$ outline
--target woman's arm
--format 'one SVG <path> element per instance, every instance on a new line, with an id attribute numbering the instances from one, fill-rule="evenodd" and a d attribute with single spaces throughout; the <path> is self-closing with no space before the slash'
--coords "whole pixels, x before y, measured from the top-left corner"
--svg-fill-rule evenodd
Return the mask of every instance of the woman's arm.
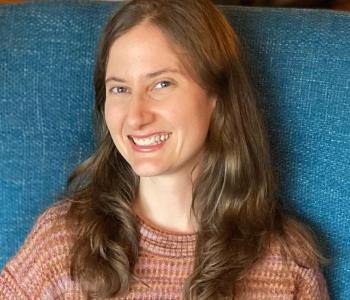
<path id="1" fill-rule="evenodd" d="M 68 258 L 69 252 L 69 235 L 66 229 L 64 215 L 67 208 L 67 204 L 57 204 L 45 211 L 38 219 L 27 239 L 17 254 L 12 258 L 8 262 L 0 275 L 0 299 L 13 300 L 31 299 L 35 300 L 52 298 L 53 294 L 60 294 L 65 291 L 58 291 L 65 286 L 61 284 L 69 275 L 69 262 Z"/>
<path id="2" fill-rule="evenodd" d="M 304 269 L 300 274 L 297 291 L 296 292 L 295 300 L 330 300 L 325 280 L 320 270 L 308 269 Z"/>

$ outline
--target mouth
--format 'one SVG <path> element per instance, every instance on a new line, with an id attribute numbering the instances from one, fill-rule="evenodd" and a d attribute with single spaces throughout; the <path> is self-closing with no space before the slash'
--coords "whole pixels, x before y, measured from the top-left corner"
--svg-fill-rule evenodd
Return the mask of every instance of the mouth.
<path id="1" fill-rule="evenodd" d="M 163 143 L 169 139 L 171 135 L 171 133 L 159 133 L 155 134 L 149 135 L 146 137 L 142 137 L 130 135 L 128 135 L 129 140 L 132 141 L 133 144 L 139 146 L 144 147 L 156 145 Z"/>

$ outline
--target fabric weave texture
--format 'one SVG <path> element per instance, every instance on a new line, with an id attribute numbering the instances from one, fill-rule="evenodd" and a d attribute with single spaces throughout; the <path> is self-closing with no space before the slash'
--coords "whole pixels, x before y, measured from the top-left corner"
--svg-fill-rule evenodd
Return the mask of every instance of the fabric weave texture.
<path id="1" fill-rule="evenodd" d="M 39 219 L 24 245 L 18 253 L 5 267 L 0 276 L 0 299 L 13 300 L 87 300 L 78 284 L 71 280 L 69 273 L 70 258 L 69 253 L 74 240 L 74 235 L 72 231 L 67 225 L 65 215 L 69 207 L 69 202 L 62 202 L 48 209 Z M 122 300 L 177 300 L 182 299 L 182 287 L 186 278 L 190 275 L 193 268 L 194 251 L 196 240 L 196 234 L 186 234 L 166 232 L 139 218 L 140 248 L 134 274 L 141 279 L 131 284 L 127 295 L 112 298 Z M 273 246 L 263 258 L 250 269 L 236 286 L 235 300 L 329 300 L 324 280 L 319 270 L 307 268 L 296 263 L 289 258 L 284 258 L 280 253 L 278 247 Z"/>

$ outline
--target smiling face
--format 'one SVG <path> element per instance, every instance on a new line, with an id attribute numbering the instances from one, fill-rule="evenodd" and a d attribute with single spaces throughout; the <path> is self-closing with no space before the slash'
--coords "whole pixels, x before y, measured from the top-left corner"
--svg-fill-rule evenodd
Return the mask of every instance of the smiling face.
<path id="1" fill-rule="evenodd" d="M 171 48 L 168 41 L 162 32 L 155 26 L 148 23 L 143 23 L 134 27 L 115 41 L 110 50 L 106 73 L 106 91 L 105 114 L 106 123 L 112 138 L 118 150 L 131 166 L 135 173 L 142 177 L 166 175 L 177 173 L 182 174 L 188 174 L 199 161 L 203 151 L 212 112 L 215 107 L 216 99 L 208 97 L 204 89 L 200 87 L 184 68 L 177 55 Z"/>

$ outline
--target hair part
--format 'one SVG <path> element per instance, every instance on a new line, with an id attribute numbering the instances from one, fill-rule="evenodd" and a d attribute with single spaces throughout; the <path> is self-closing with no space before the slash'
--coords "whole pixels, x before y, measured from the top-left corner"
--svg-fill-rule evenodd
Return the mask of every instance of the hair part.
<path id="1" fill-rule="evenodd" d="M 217 98 L 208 134 L 203 162 L 199 167 L 198 177 L 194 180 L 192 209 L 199 226 L 193 271 L 184 284 L 183 299 L 219 299 L 235 296 L 235 286 L 243 277 L 245 272 L 269 250 L 272 240 L 277 241 L 284 253 L 297 259 L 298 255 L 293 249 L 299 248 L 310 264 L 316 264 L 321 257 L 308 230 L 304 226 L 283 214 L 274 194 L 276 190 L 265 129 L 255 101 L 255 97 L 244 66 L 238 39 L 223 13 L 208 0 L 133 0 L 126 3 L 111 18 L 103 31 L 94 74 L 95 96 L 95 124 L 97 140 L 97 152 L 76 169 L 69 178 L 67 195 L 72 203 L 68 217 L 74 226 L 77 238 L 71 255 L 71 277 L 80 282 L 83 290 L 88 297 L 103 298 L 125 295 L 133 281 L 140 280 L 133 273 L 138 253 L 139 232 L 136 218 L 131 206 L 138 188 L 139 179 L 114 145 L 104 120 L 105 80 L 109 51 L 114 41 L 142 22 L 148 22 L 162 30 L 186 68 L 206 91 Z"/>

